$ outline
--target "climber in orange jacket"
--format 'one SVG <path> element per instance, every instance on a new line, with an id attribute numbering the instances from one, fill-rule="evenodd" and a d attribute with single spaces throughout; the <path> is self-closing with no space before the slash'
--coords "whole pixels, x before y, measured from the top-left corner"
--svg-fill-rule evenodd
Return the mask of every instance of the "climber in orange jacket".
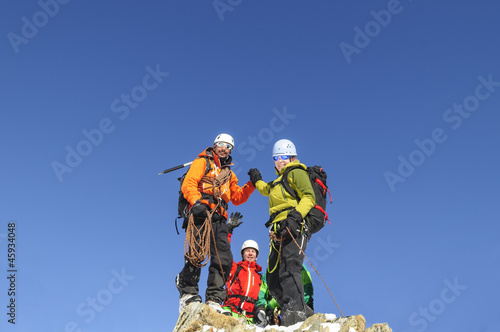
<path id="1" fill-rule="evenodd" d="M 215 139 L 212 147 L 205 149 L 192 163 L 182 183 L 181 190 L 185 199 L 190 203 L 190 213 L 193 217 L 195 226 L 201 226 L 205 221 L 208 212 L 213 212 L 211 219 L 213 232 L 210 243 L 210 261 L 205 298 L 207 304 L 215 310 L 222 313 L 221 303 L 225 299 L 226 295 L 224 288 L 225 283 L 230 273 L 233 261 L 230 244 L 228 239 L 227 210 L 229 201 L 237 206 L 245 202 L 256 188 L 249 180 L 243 187 L 238 186 L 238 179 L 230 167 L 232 163 L 231 152 L 234 148 L 234 140 L 229 134 L 220 134 Z M 176 286 L 180 293 L 179 306 L 179 312 L 189 303 L 203 301 L 198 294 L 199 290 L 198 283 L 200 279 L 201 269 L 191 263 L 186 256 L 184 267 L 176 277 Z M 199 238 L 201 234 L 193 234 Z M 222 172 L 222 176 L 216 179 Z"/>

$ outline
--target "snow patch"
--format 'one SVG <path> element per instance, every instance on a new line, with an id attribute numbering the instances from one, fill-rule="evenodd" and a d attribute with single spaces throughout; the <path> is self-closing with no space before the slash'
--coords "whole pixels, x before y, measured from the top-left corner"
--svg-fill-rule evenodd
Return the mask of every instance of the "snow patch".
<path id="1" fill-rule="evenodd" d="M 329 313 L 325 314 L 325 316 L 326 320 L 330 321 L 334 321 L 337 317 L 336 315 L 331 313 Z"/>
<path id="2" fill-rule="evenodd" d="M 264 328 L 258 327 L 254 325 L 250 325 L 247 327 L 245 327 L 245 330 L 255 329 L 254 332 L 263 332 L 268 331 L 272 329 L 275 331 L 292 332 L 299 329 L 303 322 L 299 322 L 294 325 L 286 327 L 282 326 L 273 325 L 269 325 Z M 332 323 L 337 317 L 336 315 L 331 313 L 324 314 L 327 321 L 330 322 L 320 324 L 323 329 L 329 329 L 326 331 L 333 332 L 339 332 L 341 327 L 340 323 Z M 203 326 L 203 332 L 225 332 L 225 329 L 217 329 L 211 326 Z M 348 332 L 357 332 L 354 328 L 350 327 Z M 309 328 L 303 330 L 300 332 L 312 332 Z"/>

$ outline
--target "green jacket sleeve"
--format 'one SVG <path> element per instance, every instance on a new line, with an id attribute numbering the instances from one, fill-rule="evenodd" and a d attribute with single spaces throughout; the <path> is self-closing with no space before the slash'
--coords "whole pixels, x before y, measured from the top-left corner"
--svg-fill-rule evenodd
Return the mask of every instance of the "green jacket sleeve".
<path id="1" fill-rule="evenodd" d="M 302 267 L 302 280 L 304 287 L 304 299 L 306 304 L 312 309 L 314 309 L 314 299 L 313 301 L 314 290 L 310 273 L 306 268 L 304 264 Z"/>
<path id="2" fill-rule="evenodd" d="M 270 183 L 267 183 L 262 180 L 260 180 L 256 182 L 255 186 L 258 191 L 264 196 L 269 196 L 270 188 Z"/>
<path id="3" fill-rule="evenodd" d="M 267 299 L 269 298 L 269 294 L 267 286 L 266 278 L 266 274 L 265 272 L 261 278 L 261 284 L 259 293 L 258 298 L 255 304 L 255 310 L 265 310 L 267 306 Z"/>
<path id="4" fill-rule="evenodd" d="M 278 303 L 277 302 L 273 297 L 272 299 L 268 289 L 266 279 L 266 271 L 261 278 L 261 285 L 259 293 L 258 298 L 255 305 L 256 311 L 258 310 L 262 310 L 271 311 L 275 309 L 273 308 L 279 307 Z"/>
<path id="5" fill-rule="evenodd" d="M 303 219 L 311 209 L 315 206 L 316 202 L 315 194 L 310 181 L 308 173 L 304 170 L 300 169 L 292 169 L 288 175 L 288 179 L 291 187 L 298 195 L 300 200 L 298 204 L 295 208 L 302 215 Z"/>

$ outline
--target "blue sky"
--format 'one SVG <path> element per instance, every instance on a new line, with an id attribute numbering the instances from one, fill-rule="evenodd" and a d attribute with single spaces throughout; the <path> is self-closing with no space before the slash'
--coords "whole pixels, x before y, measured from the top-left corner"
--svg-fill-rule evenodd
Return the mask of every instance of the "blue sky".
<path id="1" fill-rule="evenodd" d="M 181 270 L 184 236 L 175 233 L 179 170 L 159 177 L 157 172 L 192 160 L 223 131 L 235 137 L 234 169 L 242 185 L 248 180 L 248 168 L 259 168 L 267 182 L 275 177 L 270 151 L 275 141 L 285 137 L 295 142 L 301 162 L 325 167 L 334 203 L 328 207 L 331 223 L 312 238 L 306 253 L 327 283 L 345 315 L 364 314 L 369 325 L 385 321 L 396 331 L 493 331 L 493 323 L 477 317 L 497 317 L 500 273 L 499 151 L 500 67 L 498 4 L 494 1 L 443 1 L 407 0 L 305 2 L 301 1 L 113 1 L 97 2 L 43 0 L 4 3 L 0 12 L 2 33 L 0 90 L 2 163 L 1 172 L 0 269 L 3 276 L 9 276 L 7 264 L 8 223 L 16 223 L 16 325 L 8 323 L 9 279 L 0 282 L 1 331 L 170 331 L 178 318 L 178 295 L 173 278 Z M 268 236 L 264 225 L 268 215 L 267 199 L 254 192 L 247 203 L 229 210 L 242 212 L 244 222 L 232 236 L 235 258 L 244 240 L 252 238 L 261 245 L 260 265 L 266 265 Z M 341 315 L 313 269 L 316 311 Z M 203 296 L 207 272 L 204 268 L 200 285 Z"/>

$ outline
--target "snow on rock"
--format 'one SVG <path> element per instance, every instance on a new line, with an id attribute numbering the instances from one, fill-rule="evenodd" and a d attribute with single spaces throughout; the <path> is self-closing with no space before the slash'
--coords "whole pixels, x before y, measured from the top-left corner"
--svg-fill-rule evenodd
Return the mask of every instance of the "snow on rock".
<path id="1" fill-rule="evenodd" d="M 366 321 L 362 315 L 357 315 L 337 318 L 335 314 L 326 314 L 318 313 L 310 317 L 303 322 L 287 327 L 273 325 L 262 328 L 252 325 L 247 324 L 245 318 L 236 318 L 219 314 L 203 303 L 192 303 L 186 307 L 180 315 L 176 325 L 173 331 L 178 332 L 264 332 L 348 332 L 393 332 L 387 324 L 376 324 L 369 328 L 365 329 Z"/>

